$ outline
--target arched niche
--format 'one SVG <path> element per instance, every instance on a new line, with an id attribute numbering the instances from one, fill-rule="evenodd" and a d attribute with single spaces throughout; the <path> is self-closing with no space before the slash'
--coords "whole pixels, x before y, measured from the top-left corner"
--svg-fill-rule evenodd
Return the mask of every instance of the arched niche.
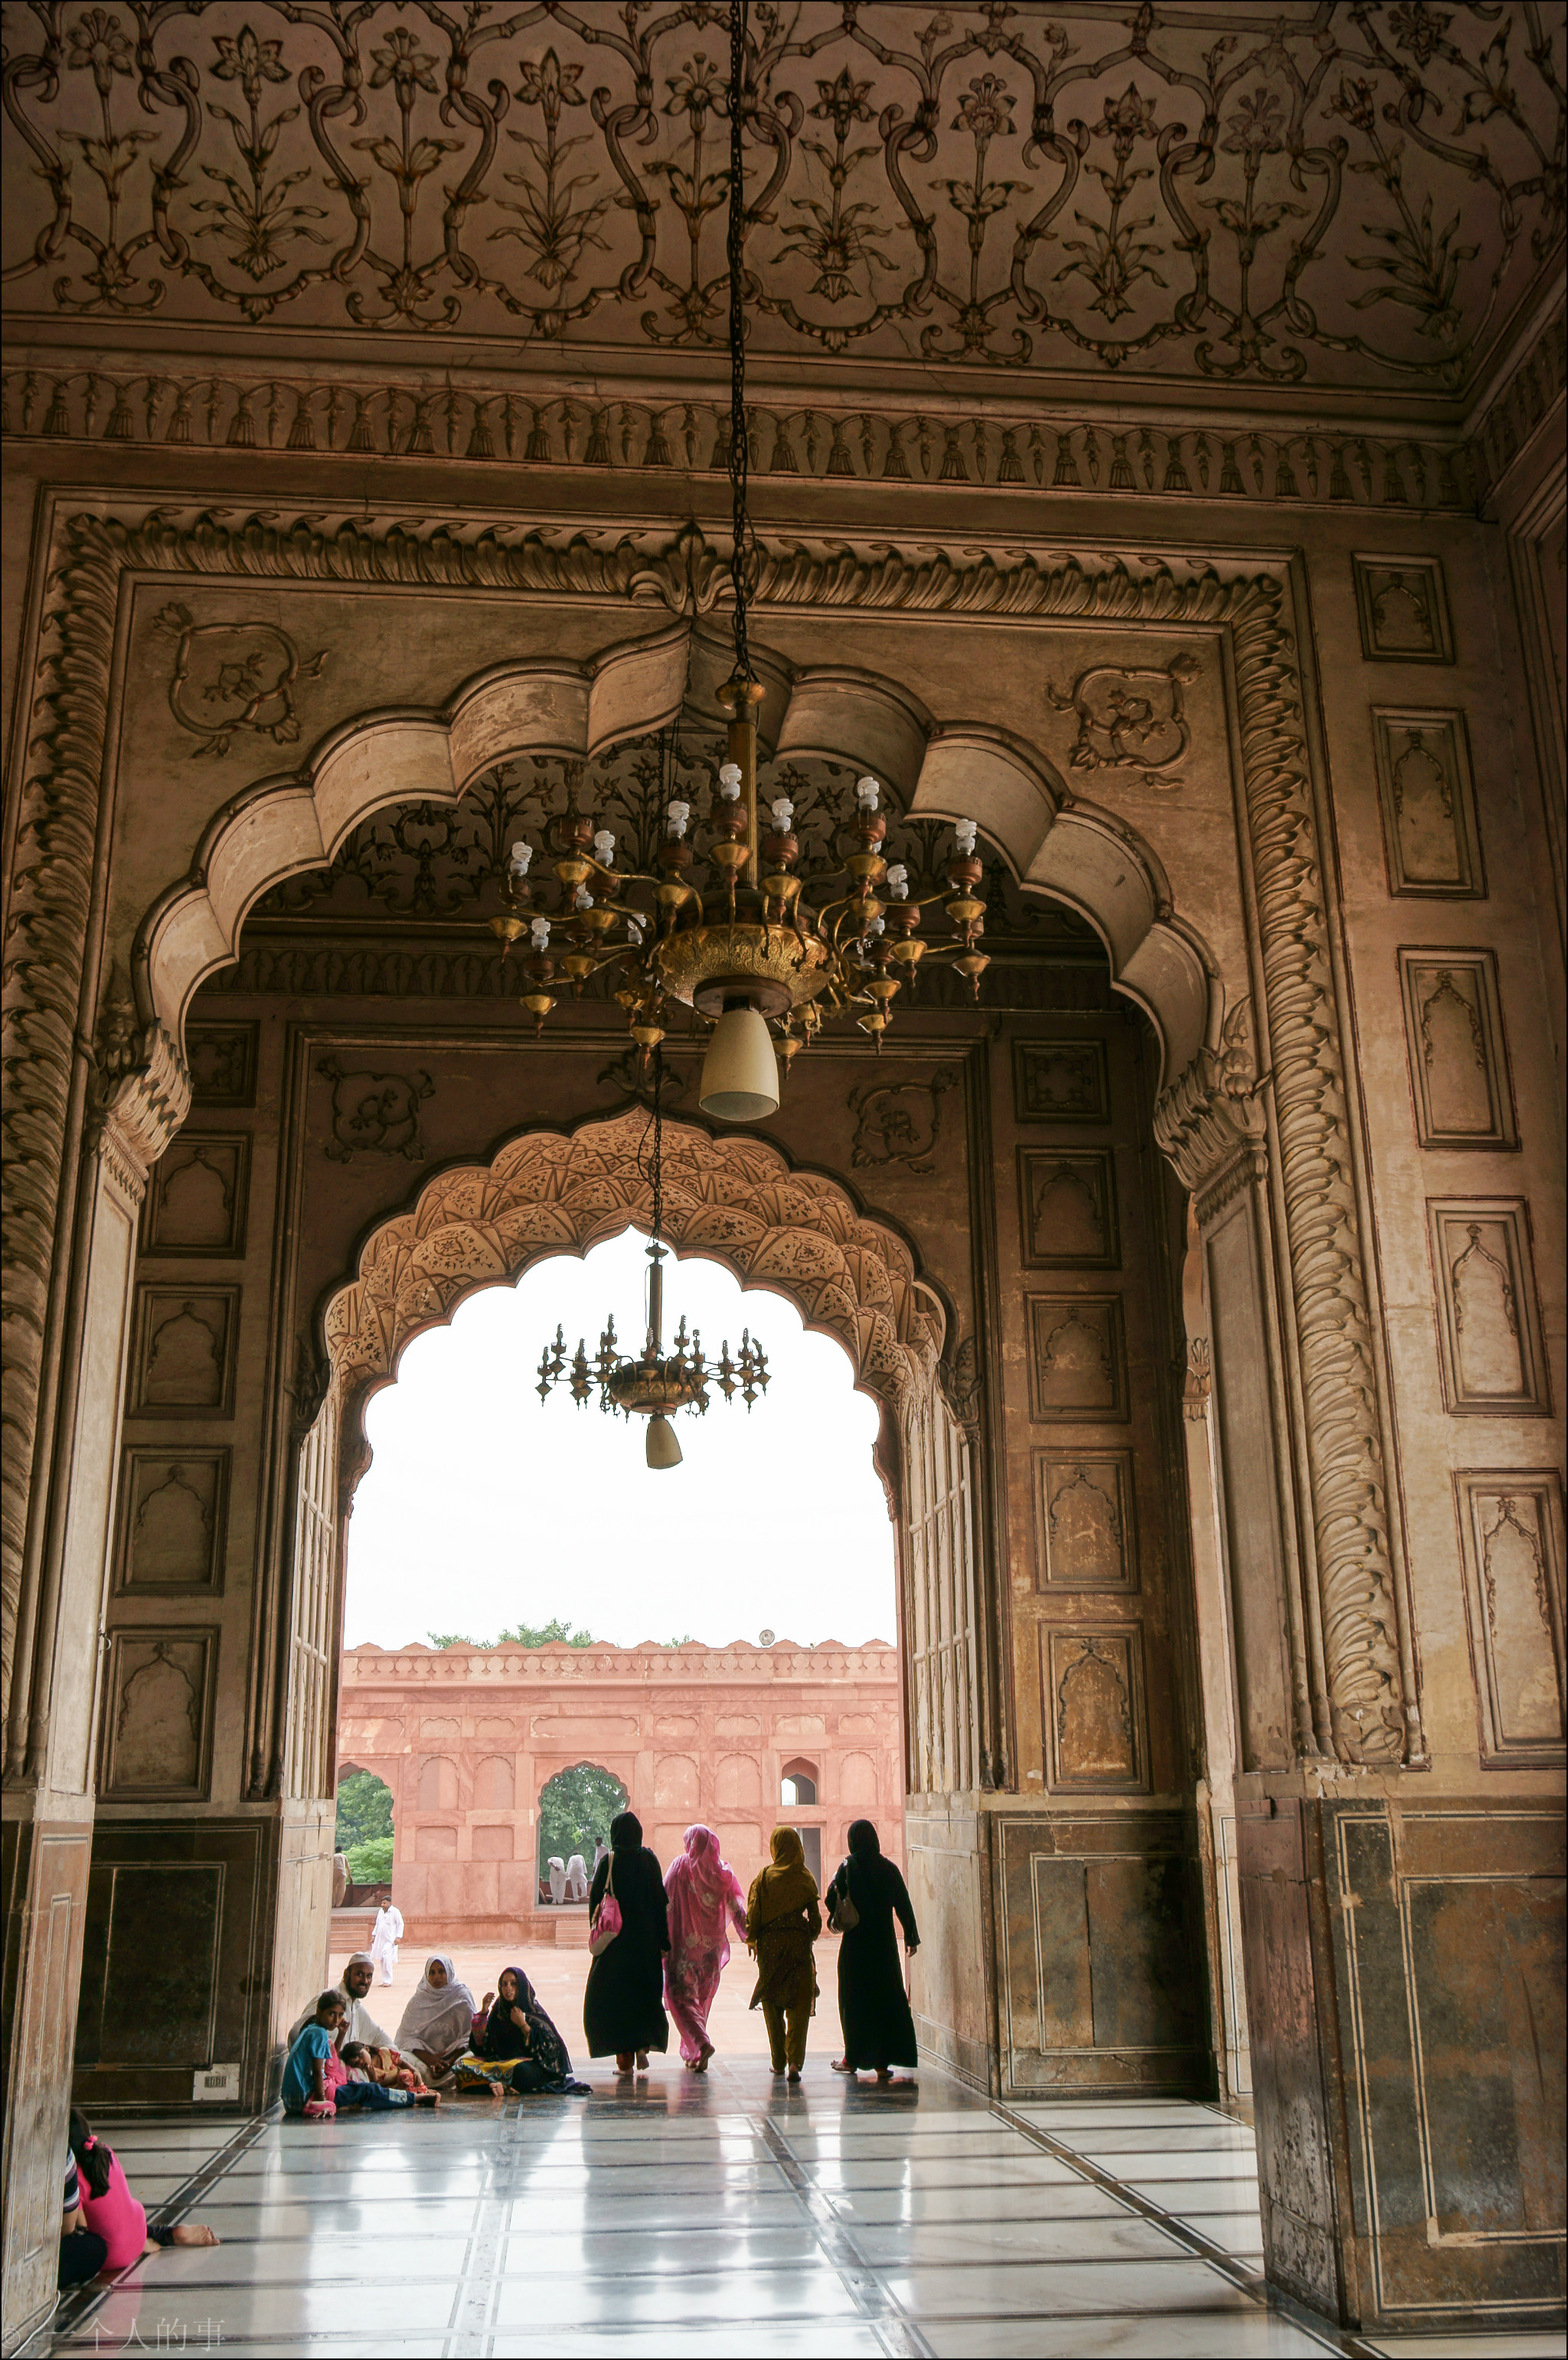
<path id="1" fill-rule="evenodd" d="M 345 1412 L 345 1476 L 356 1480 L 369 1460 L 363 1436 L 363 1411 L 376 1390 L 395 1378 L 399 1356 L 415 1336 L 451 1318 L 461 1301 L 481 1287 L 515 1283 L 534 1262 L 558 1253 L 583 1257 L 593 1246 L 652 1218 L 650 1188 L 637 1164 L 651 1118 L 640 1108 L 585 1122 L 570 1132 L 533 1131 L 504 1145 L 487 1165 L 459 1165 L 431 1177 L 410 1207 L 378 1225 L 361 1250 L 354 1274 L 329 1298 L 323 1325 L 333 1388 Z M 715 1138 L 697 1126 L 666 1118 L 663 1129 L 663 1235 L 677 1255 L 697 1254 L 724 1263 L 746 1288 L 764 1288 L 790 1299 L 809 1328 L 834 1337 L 849 1356 L 855 1383 L 898 1417 L 918 1390 L 929 1387 L 944 1343 L 946 1321 L 936 1294 L 920 1277 L 911 1248 L 889 1226 L 867 1216 L 841 1184 L 822 1175 L 794 1169 L 771 1141 L 744 1134 Z"/>

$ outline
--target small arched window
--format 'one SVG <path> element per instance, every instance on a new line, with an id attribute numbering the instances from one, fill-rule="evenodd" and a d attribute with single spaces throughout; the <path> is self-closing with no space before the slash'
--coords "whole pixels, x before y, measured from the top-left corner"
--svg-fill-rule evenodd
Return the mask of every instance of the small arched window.
<path id="1" fill-rule="evenodd" d="M 815 1805 L 818 1800 L 817 1770 L 815 1765 L 800 1758 L 785 1764 L 780 1784 L 780 1804 L 787 1808 Z"/>

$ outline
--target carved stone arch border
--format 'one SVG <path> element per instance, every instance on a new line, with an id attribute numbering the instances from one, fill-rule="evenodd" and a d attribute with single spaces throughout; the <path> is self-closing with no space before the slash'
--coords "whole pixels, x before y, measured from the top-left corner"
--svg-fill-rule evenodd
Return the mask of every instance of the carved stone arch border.
<path id="1" fill-rule="evenodd" d="M 394 1380 L 399 1355 L 418 1334 L 450 1320 L 462 1300 L 481 1288 L 515 1282 L 532 1263 L 554 1254 L 582 1254 L 651 1214 L 650 1189 L 638 1166 L 650 1119 L 640 1108 L 583 1123 L 571 1131 L 532 1131 L 505 1144 L 487 1165 L 459 1165 L 431 1178 L 410 1208 L 379 1224 L 358 1254 L 355 1276 L 330 1297 L 323 1321 L 328 1358 L 343 1408 L 343 1482 L 352 1486 L 370 1462 L 363 1414 L 375 1392 Z M 932 1382 L 945 1329 L 907 1243 L 887 1226 L 866 1216 L 838 1182 L 795 1168 L 770 1141 L 734 1134 L 717 1140 L 697 1127 L 667 1118 L 663 1129 L 664 1235 L 677 1254 L 697 1254 L 724 1263 L 746 1288 L 764 1288 L 788 1296 L 810 1328 L 835 1337 L 848 1353 L 856 1385 L 901 1415 L 916 1388 Z"/>
<path id="2" fill-rule="evenodd" d="M 1269 1212 L 1301 1406 L 1289 1456 L 1302 1546 L 1303 1676 L 1312 1677 L 1312 1720 L 1327 1747 L 1349 1762 L 1394 1766 L 1419 1740 L 1408 1596 L 1394 1540 L 1388 1377 L 1377 1323 L 1378 1276 L 1364 1234 L 1365 1144 L 1344 1047 L 1349 1025 L 1327 903 L 1334 853 L 1318 816 L 1288 571 L 1247 554 L 1232 564 L 1023 553 L 1002 563 L 931 543 L 866 548 L 819 540 L 761 549 L 757 607 L 1116 623 L 1146 631 L 1209 629 L 1226 639 L 1241 854 L 1252 893 L 1248 924 L 1256 1058 L 1226 1021 L 1200 946 L 1162 905 L 1160 885 L 1113 816 L 1057 806 L 1041 778 L 1017 798 L 1029 826 L 990 826 L 1023 875 L 1085 909 L 1113 868 L 1136 871 L 1126 901 L 1101 916 L 1116 978 L 1156 1010 L 1166 1049 L 1158 1135 L 1188 1189 L 1213 1194 L 1233 1173 L 1250 1177 Z M 158 509 L 129 519 L 98 513 L 58 517 L 48 566 L 49 599 L 23 709 L 30 716 L 5 981 L 5 1140 L 10 1218 L 4 1313 L 12 1411 L 5 1424 L 0 1583 L 8 1608 L 21 1602 L 41 1382 L 64 1298 L 56 1279 L 80 1137 L 77 1044 L 90 1031 L 101 983 L 87 963 L 102 890 L 94 883 L 121 584 L 131 573 L 207 580 L 365 582 L 648 603 L 681 619 L 708 614 L 723 602 L 725 557 L 693 524 L 678 532 L 506 529 L 250 519 L 230 529 L 208 516 Z M 91 1083 L 95 1118 L 145 1169 L 183 1119 L 190 1093 L 178 1044 L 179 1011 L 148 969 L 130 1007 L 103 1032 Z M 915 798 L 920 808 L 954 808 L 942 769 L 964 732 L 929 738 Z M 239 850 L 250 799 L 241 799 L 221 844 L 235 926 L 245 900 Z M 313 843 L 342 840 L 354 812 L 321 831 L 311 804 Z M 299 780 L 272 790 L 299 808 Z M 217 912 L 204 880 L 186 881 Z"/>

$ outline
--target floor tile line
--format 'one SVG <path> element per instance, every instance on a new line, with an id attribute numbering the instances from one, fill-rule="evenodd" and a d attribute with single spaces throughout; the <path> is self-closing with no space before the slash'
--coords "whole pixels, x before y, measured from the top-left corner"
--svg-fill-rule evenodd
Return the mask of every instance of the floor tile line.
<path id="1" fill-rule="evenodd" d="M 782 2175 L 793 2193 L 825 2259 L 885 2349 L 896 2360 L 934 2360 L 934 2350 L 855 2246 L 853 2237 L 812 2183 L 806 2169 L 768 2113 L 762 2111 L 753 2117 Z"/>
<path id="2" fill-rule="evenodd" d="M 1093 2182 L 1165 2231 L 1237 2289 L 1251 2295 L 1261 2305 L 1284 2316 L 1301 2330 L 1316 2337 L 1326 2350 L 1343 2355 L 1343 2360 L 1378 2360 L 1376 2348 L 1352 2331 L 1342 2330 L 1274 2287 L 1258 2272 L 1248 2268 L 1183 2220 L 1051 2134 L 1002 2100 L 992 2100 L 993 2111 L 1047 2152 L 1079 2170 Z"/>

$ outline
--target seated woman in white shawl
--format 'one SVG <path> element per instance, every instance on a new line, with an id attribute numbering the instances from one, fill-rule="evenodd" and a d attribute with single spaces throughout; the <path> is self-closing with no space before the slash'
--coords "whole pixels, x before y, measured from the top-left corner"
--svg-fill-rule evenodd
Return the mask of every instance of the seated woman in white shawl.
<path id="1" fill-rule="evenodd" d="M 428 1961 L 424 1976 L 410 1996 L 397 2031 L 396 2047 L 417 2062 L 426 2081 L 434 2085 L 448 2075 L 454 2060 L 467 2049 L 476 2003 L 470 1988 L 459 1979 L 450 1955 L 434 1953 Z"/>

